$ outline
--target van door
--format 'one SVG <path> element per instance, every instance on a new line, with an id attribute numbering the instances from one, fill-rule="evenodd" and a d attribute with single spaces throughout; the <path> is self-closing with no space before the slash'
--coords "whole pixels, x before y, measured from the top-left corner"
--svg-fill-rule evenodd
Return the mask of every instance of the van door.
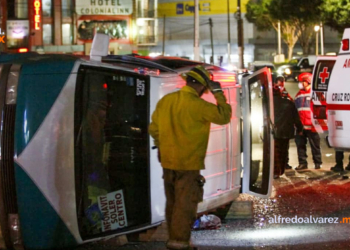
<path id="1" fill-rule="evenodd" d="M 272 131 L 272 125 L 274 121 L 272 86 L 271 72 L 266 67 L 250 75 L 243 78 L 242 91 L 243 126 L 243 193 L 252 194 L 259 197 L 267 198 L 271 195 L 274 161 L 274 143 Z"/>
<path id="2" fill-rule="evenodd" d="M 83 240 L 114 234 L 123 233 L 143 227 L 150 224 L 151 218 L 149 194 L 150 190 L 149 167 L 149 138 L 148 134 L 149 114 L 149 76 L 145 76 L 120 70 L 88 66 L 83 65 L 79 70 L 76 91 L 75 116 L 75 165 L 77 214 L 80 234 Z"/>
<path id="3" fill-rule="evenodd" d="M 319 57 L 314 68 L 313 75 L 310 106 L 311 112 L 311 117 L 313 125 L 318 133 L 323 133 L 328 130 L 327 121 L 327 100 L 326 100 L 329 82 L 331 75 L 336 59 L 336 57 Z"/>

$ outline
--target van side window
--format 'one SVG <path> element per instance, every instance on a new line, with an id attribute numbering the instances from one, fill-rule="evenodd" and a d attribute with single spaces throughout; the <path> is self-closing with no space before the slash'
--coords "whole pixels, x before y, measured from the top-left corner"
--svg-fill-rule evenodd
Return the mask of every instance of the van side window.
<path id="1" fill-rule="evenodd" d="M 305 59 L 303 60 L 301 65 L 304 67 L 308 67 L 309 66 L 309 62 L 308 59 Z"/>

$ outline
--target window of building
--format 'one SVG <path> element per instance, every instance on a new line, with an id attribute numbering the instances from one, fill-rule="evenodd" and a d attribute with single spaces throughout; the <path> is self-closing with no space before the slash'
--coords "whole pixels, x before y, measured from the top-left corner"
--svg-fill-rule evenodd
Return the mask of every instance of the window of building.
<path id="1" fill-rule="evenodd" d="M 63 24 L 62 27 L 62 42 L 64 45 L 68 44 L 72 44 L 72 31 L 71 24 Z"/>
<path id="2" fill-rule="evenodd" d="M 42 0 L 42 13 L 43 17 L 52 17 L 52 0 Z"/>
<path id="3" fill-rule="evenodd" d="M 28 4 L 27 0 L 15 0 L 15 9 L 14 7 L 15 13 L 15 18 L 20 19 L 24 19 L 28 18 Z"/>
<path id="4" fill-rule="evenodd" d="M 71 17 L 72 15 L 72 0 L 62 0 L 61 5 L 62 3 L 62 16 L 63 18 L 67 17 Z"/>
<path id="5" fill-rule="evenodd" d="M 128 37 L 127 20 L 107 20 L 103 21 L 91 20 L 85 20 L 87 21 L 82 21 L 78 27 L 78 38 L 84 40 L 91 40 L 96 32 L 108 34 L 112 39 L 127 39 Z"/>
<path id="6" fill-rule="evenodd" d="M 43 43 L 46 44 L 53 44 L 52 27 L 52 25 L 50 24 L 43 24 Z"/>

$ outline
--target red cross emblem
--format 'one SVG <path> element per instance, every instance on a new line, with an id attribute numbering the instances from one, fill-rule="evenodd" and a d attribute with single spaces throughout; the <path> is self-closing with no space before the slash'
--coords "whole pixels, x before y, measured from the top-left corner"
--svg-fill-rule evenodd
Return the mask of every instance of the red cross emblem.
<path id="1" fill-rule="evenodd" d="M 330 74 L 329 75 L 328 68 L 329 67 L 324 67 L 322 72 L 319 74 L 319 78 L 321 79 L 321 83 L 325 83 L 326 79 L 328 79 Z"/>

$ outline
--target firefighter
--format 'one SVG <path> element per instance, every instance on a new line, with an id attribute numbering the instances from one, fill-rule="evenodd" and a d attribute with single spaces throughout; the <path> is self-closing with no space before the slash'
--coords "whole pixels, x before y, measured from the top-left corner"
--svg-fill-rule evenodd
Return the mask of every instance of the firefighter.
<path id="1" fill-rule="evenodd" d="M 209 73 L 203 66 L 196 66 L 187 73 L 182 75 L 182 78 L 186 80 L 186 85 L 180 91 L 168 94 L 159 101 L 152 116 L 152 121 L 149 127 L 149 133 L 154 139 L 154 143 L 158 150 L 158 157 L 163 169 L 163 175 L 166 199 L 166 218 L 169 236 L 167 243 L 167 249 L 192 249 L 190 245 L 191 229 L 196 218 L 197 204 L 203 200 L 203 186 L 205 182 L 204 177 L 200 175 L 200 170 L 205 169 L 204 162 L 209 136 L 211 122 L 222 125 L 229 123 L 231 116 L 231 107 L 227 102 L 222 90 L 219 82 L 211 81 Z M 209 90 L 213 93 L 218 105 L 207 102 L 200 97 Z"/>

